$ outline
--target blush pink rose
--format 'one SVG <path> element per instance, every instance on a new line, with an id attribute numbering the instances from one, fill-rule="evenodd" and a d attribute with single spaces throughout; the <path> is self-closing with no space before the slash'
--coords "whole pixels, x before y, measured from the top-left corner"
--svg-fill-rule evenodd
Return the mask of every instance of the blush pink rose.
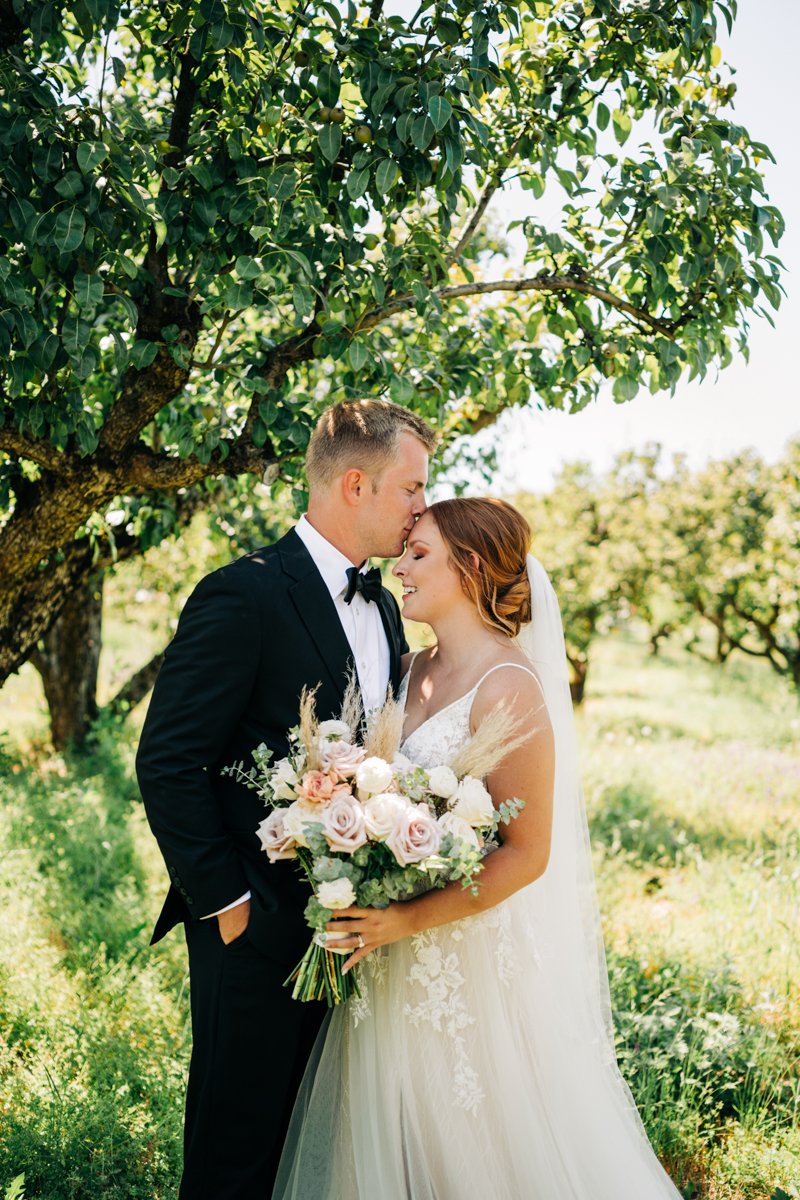
<path id="1" fill-rule="evenodd" d="M 296 789 L 297 795 L 309 802 L 319 804 L 327 804 L 330 800 L 338 786 L 338 781 L 324 771 L 316 770 L 306 771 Z"/>
<path id="2" fill-rule="evenodd" d="M 347 792 L 339 791 L 325 808 L 322 817 L 325 837 L 332 851 L 351 854 L 367 841 L 364 813 L 360 804 Z"/>
<path id="3" fill-rule="evenodd" d="M 283 859 L 296 858 L 296 843 L 293 838 L 284 828 L 284 809 L 274 809 L 266 819 L 262 821 L 258 827 L 257 832 L 262 848 L 272 863 Z"/>
<path id="4" fill-rule="evenodd" d="M 386 843 L 401 866 L 420 861 L 439 851 L 442 833 L 435 818 L 426 804 L 420 803 L 401 810 Z"/>
<path id="5" fill-rule="evenodd" d="M 319 749 L 323 769 L 343 780 L 353 777 L 359 764 L 364 758 L 364 751 L 362 747 L 352 745 L 345 741 L 329 741 L 321 739 Z"/>

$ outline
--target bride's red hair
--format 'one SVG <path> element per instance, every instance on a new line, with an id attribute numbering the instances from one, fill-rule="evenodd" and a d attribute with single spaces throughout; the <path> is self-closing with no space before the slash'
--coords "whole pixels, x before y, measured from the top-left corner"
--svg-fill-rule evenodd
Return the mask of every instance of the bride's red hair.
<path id="1" fill-rule="evenodd" d="M 448 547 L 452 563 L 460 573 L 465 592 L 474 602 L 484 623 L 512 637 L 532 618 L 530 587 L 526 567 L 526 557 L 531 543 L 531 529 L 526 519 L 513 506 L 502 500 L 491 498 L 457 498 L 436 502 L 427 509 Z"/>

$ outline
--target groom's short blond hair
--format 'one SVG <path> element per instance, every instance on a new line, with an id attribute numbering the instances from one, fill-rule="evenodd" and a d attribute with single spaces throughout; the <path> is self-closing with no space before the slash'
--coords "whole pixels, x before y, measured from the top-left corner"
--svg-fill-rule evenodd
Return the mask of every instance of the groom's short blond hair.
<path id="1" fill-rule="evenodd" d="M 384 400 L 369 398 L 332 405 L 322 413 L 311 437 L 306 456 L 306 470 L 310 489 L 327 489 L 348 470 L 356 468 L 375 478 L 390 464 L 402 433 L 410 433 L 418 439 L 430 455 L 436 449 L 437 435 L 427 423 L 406 408 Z"/>

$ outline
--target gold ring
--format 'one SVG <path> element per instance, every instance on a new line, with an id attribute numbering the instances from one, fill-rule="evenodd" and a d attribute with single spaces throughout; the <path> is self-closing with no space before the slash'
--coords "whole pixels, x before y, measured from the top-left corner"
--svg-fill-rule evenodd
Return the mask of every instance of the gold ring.
<path id="1" fill-rule="evenodd" d="M 365 948 L 365 941 L 363 936 L 360 932 L 357 936 L 358 936 L 358 949 L 361 949 Z"/>

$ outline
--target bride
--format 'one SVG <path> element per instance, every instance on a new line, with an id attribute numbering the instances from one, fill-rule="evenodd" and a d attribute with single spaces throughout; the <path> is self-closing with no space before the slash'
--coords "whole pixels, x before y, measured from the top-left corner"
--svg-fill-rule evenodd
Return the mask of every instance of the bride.
<path id="1" fill-rule="evenodd" d="M 346 965 L 358 969 L 362 998 L 334 1010 L 316 1045 L 292 1118 L 272 1200 L 677 1200 L 679 1194 L 654 1155 L 615 1059 L 607 977 L 578 772 L 560 614 L 552 588 L 541 565 L 527 553 L 531 532 L 523 516 L 500 499 L 455 499 L 435 504 L 420 518 L 394 571 L 403 583 L 405 617 L 432 625 L 437 644 L 408 658 L 401 694 L 406 707 L 403 753 L 425 767 L 447 762 L 499 701 L 530 726 L 531 737 L 505 759 L 486 781 L 496 805 L 515 795 L 526 803 L 485 859 L 477 896 L 457 884 L 381 909 L 348 908 L 329 927 L 329 944 L 353 950 Z"/>

